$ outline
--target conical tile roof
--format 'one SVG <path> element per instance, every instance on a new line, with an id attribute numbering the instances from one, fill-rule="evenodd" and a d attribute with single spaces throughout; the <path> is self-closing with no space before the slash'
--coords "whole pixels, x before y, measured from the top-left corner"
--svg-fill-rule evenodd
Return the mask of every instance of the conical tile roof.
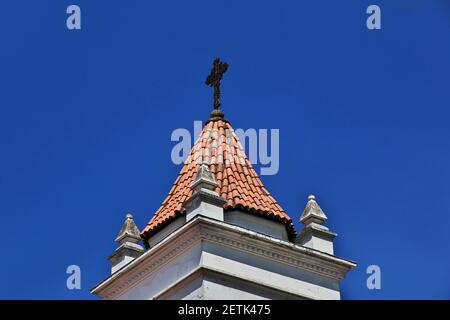
<path id="1" fill-rule="evenodd" d="M 142 232 L 144 238 L 154 233 L 180 215 L 185 214 L 184 202 L 192 195 L 193 191 L 190 187 L 202 165 L 207 163 L 218 184 L 215 190 L 219 195 L 227 201 L 224 205 L 225 212 L 238 209 L 248 213 L 265 217 L 285 224 L 291 238 L 295 236 L 295 230 L 291 219 L 267 190 L 262 183 L 246 155 L 240 142 L 229 122 L 225 119 L 217 118 L 207 122 L 184 164 L 168 195 Z"/>

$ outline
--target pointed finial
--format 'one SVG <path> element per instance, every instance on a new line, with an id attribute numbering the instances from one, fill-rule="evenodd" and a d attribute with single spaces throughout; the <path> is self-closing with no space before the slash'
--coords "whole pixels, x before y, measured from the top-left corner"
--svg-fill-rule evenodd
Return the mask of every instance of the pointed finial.
<path id="1" fill-rule="evenodd" d="M 328 219 L 318 204 L 314 195 L 309 195 L 307 204 L 300 218 L 300 222 L 305 225 L 296 237 L 295 242 L 300 245 L 307 247 L 333 255 L 334 254 L 333 241 L 337 234 L 331 231 L 323 224 Z"/>
<path id="2" fill-rule="evenodd" d="M 311 224 L 312 223 L 321 224 L 328 219 L 316 201 L 316 199 L 314 195 L 309 195 L 307 204 L 300 218 L 300 222 L 305 225 Z"/>
<path id="3" fill-rule="evenodd" d="M 209 164 L 203 163 L 200 167 L 198 172 L 194 180 L 189 187 L 194 190 L 193 194 L 183 204 L 186 209 L 186 220 L 187 222 L 198 216 L 206 217 L 221 221 L 224 221 L 224 210 L 223 206 L 227 201 L 223 198 L 214 190 L 218 185 L 214 176 L 209 169 Z"/>
<path id="4" fill-rule="evenodd" d="M 217 186 L 218 185 L 215 179 L 213 174 L 211 173 L 207 164 L 203 163 L 200 167 L 196 177 L 189 187 L 197 191 L 201 189 L 214 190 Z"/>
<path id="5" fill-rule="evenodd" d="M 115 241 L 119 243 L 131 242 L 132 243 L 138 243 L 141 239 L 139 230 L 134 222 L 132 214 L 128 213 L 125 220 L 123 225 Z"/>
<path id="6" fill-rule="evenodd" d="M 134 222 L 133 217 L 129 212 L 126 217 L 122 227 L 115 241 L 121 244 L 109 257 L 111 264 L 111 272 L 112 274 L 124 267 L 143 253 L 144 249 L 139 243 L 141 239 L 139 230 Z"/>

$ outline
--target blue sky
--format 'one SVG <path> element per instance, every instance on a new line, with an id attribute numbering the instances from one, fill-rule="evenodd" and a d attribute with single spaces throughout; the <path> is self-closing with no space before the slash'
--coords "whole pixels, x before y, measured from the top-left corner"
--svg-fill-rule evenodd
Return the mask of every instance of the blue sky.
<path id="1" fill-rule="evenodd" d="M 294 220 L 298 220 L 309 193 L 314 193 L 329 218 L 328 226 L 337 233 L 336 254 L 359 262 L 341 285 L 344 299 L 450 298 L 450 150 L 449 146 L 450 6 L 447 0 L 421 1 L 261 1 L 85 1 L 2 1 L 0 13 L 0 171 L 0 207 L 3 235 L 3 255 L 0 265 L 0 298 L 63 299 L 93 299 L 88 290 L 110 273 L 106 257 L 115 249 L 114 239 L 127 212 L 132 212 L 139 227 L 143 227 L 166 196 L 181 166 L 172 165 L 170 133 L 177 128 L 193 129 L 193 120 L 206 120 L 211 110 L 211 89 L 204 85 L 213 57 L 220 56 L 231 65 L 223 81 L 223 109 L 235 128 L 280 128 L 280 169 L 278 175 L 261 177 L 267 188 Z M 372 3 L 382 7 L 382 30 L 370 31 L 366 28 L 366 7 Z M 69 31 L 66 27 L 66 7 L 78 3 L 82 12 L 82 31 Z M 74 263 L 82 269 L 82 290 L 67 290 L 65 268 Z M 382 267 L 382 290 L 366 289 L 366 267 L 372 264 Z"/>

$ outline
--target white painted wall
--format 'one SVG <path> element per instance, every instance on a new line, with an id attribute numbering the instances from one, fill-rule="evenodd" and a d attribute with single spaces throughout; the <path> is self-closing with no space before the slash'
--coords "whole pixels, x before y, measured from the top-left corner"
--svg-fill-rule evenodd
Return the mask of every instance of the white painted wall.
<path id="1" fill-rule="evenodd" d="M 261 217 L 247 213 L 239 211 L 230 211 L 226 212 L 224 216 L 225 222 L 245 228 L 262 234 L 268 235 L 275 238 L 283 240 L 288 241 L 288 237 L 285 225 L 281 223 L 269 220 L 269 219 Z"/>
<path id="2" fill-rule="evenodd" d="M 288 237 L 285 225 L 274 221 L 271 221 L 265 218 L 253 215 L 235 210 L 237 211 L 231 211 L 224 213 L 223 217 L 225 222 L 238 226 L 283 240 L 288 241 Z M 148 239 L 148 244 L 152 247 L 174 232 L 186 223 L 186 216 L 181 216 Z"/>
<path id="3" fill-rule="evenodd" d="M 153 236 L 149 238 L 148 243 L 150 247 L 153 247 L 181 227 L 186 223 L 186 217 L 184 216 L 180 216 Z"/>

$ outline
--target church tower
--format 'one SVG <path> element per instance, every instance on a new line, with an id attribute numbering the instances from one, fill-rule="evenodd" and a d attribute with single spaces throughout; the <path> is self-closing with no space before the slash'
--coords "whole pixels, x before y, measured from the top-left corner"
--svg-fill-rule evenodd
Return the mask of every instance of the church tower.
<path id="1" fill-rule="evenodd" d="M 194 145 L 167 197 L 140 233 L 132 218 L 129 214 L 116 240 L 120 245 L 109 258 L 112 265 L 112 274 L 93 289 L 93 293 L 104 299 L 312 299 L 340 299 L 339 283 L 349 270 L 357 265 L 353 262 L 339 257 L 334 253 L 333 240 L 337 235 L 324 225 L 327 218 L 313 195 L 308 197 L 305 209 L 299 218 L 304 227 L 297 233 L 291 218 L 283 209 L 264 186 L 246 155 L 242 146 L 230 123 L 220 109 L 220 81 L 229 66 L 216 59 L 206 84 L 214 87 L 214 109 Z M 140 244 L 141 240 L 145 249 Z"/>

